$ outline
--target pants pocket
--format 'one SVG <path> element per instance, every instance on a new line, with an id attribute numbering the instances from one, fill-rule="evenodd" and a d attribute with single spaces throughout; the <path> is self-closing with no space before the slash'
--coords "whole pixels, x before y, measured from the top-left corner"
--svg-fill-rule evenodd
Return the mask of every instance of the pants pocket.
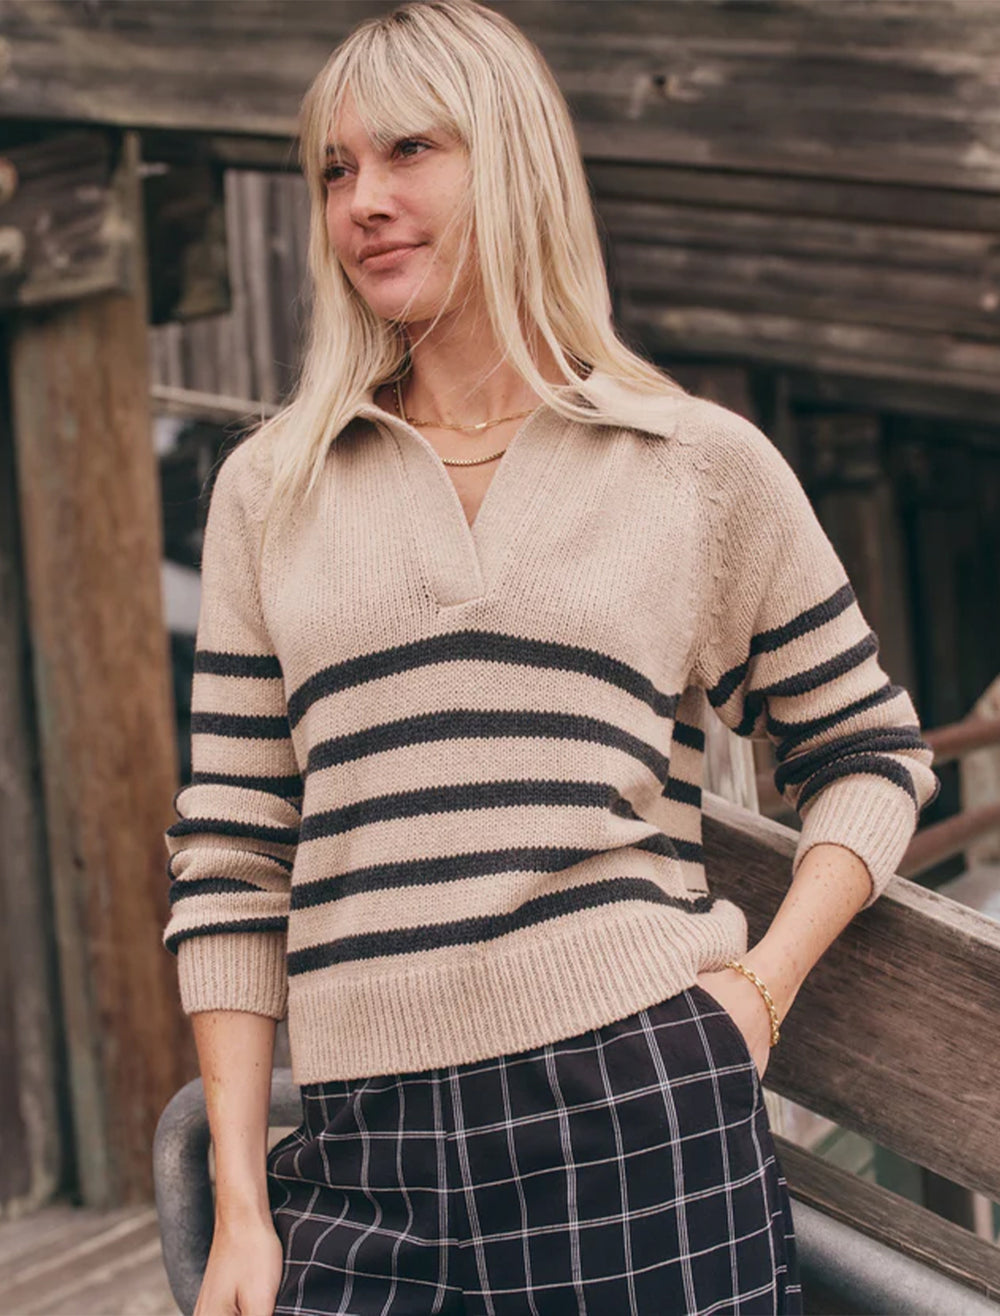
<path id="1" fill-rule="evenodd" d="M 739 1056 L 740 1063 L 750 1066 L 756 1086 L 760 1088 L 760 1074 L 745 1036 L 733 1017 L 721 1002 L 698 983 L 687 989 L 698 1005 L 700 1014 L 716 1022 L 718 1027 L 729 1039 L 728 1044 L 732 1052 Z"/>

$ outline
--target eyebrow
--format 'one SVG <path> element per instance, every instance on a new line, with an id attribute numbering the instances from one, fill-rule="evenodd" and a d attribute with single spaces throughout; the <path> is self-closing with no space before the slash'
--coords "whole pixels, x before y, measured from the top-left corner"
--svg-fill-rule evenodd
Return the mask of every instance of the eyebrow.
<path id="1" fill-rule="evenodd" d="M 432 127 L 417 129 L 407 132 L 402 132 L 395 136 L 394 140 L 399 141 L 414 137 L 428 136 L 440 131 Z M 341 144 L 327 142 L 324 147 L 324 157 L 338 156 L 345 153 L 345 149 Z"/>

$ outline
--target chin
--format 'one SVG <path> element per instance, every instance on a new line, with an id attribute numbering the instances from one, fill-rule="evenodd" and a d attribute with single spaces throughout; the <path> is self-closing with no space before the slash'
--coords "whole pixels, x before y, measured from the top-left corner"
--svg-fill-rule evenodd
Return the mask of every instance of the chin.
<path id="1" fill-rule="evenodd" d="M 409 305 L 406 295 L 384 296 L 375 296 L 365 299 L 370 309 L 381 318 L 404 324 L 417 324 L 430 321 L 441 311 L 441 303 L 428 298 L 419 298 Z"/>

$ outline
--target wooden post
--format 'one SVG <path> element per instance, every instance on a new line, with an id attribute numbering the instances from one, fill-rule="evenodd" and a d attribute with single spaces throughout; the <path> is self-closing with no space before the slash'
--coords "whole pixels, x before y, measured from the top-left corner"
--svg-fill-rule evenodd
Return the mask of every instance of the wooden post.
<path id="1" fill-rule="evenodd" d="M 162 531 L 149 402 L 147 318 L 136 136 L 126 133 L 114 183 L 121 202 L 119 216 L 131 248 L 129 291 L 104 292 L 48 309 L 17 311 L 11 327 L 11 385 L 26 581 L 29 596 L 47 831 L 80 1199 L 104 1208 L 152 1197 L 150 1147 L 155 1124 L 170 1095 L 193 1073 L 190 1035 L 179 1008 L 174 967 L 159 941 L 168 906 L 163 829 L 170 819 L 177 769 L 168 649 L 162 614 L 160 575 Z"/>
<path id="2" fill-rule="evenodd" d="M 25 1214 L 46 1203 L 71 1175 L 64 1130 L 66 1090 L 59 1021 L 60 1010 L 39 777 L 39 761 L 19 539 L 14 460 L 7 383 L 7 334 L 0 320 L 0 837 L 0 1066 L 0 1216 Z"/>

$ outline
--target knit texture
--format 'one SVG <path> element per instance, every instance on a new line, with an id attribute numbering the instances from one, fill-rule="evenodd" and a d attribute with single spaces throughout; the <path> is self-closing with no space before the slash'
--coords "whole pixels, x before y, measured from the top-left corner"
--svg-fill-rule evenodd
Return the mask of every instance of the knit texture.
<path id="1" fill-rule="evenodd" d="M 803 820 L 792 871 L 815 843 L 836 842 L 862 858 L 873 881 L 868 905 L 886 888 L 938 781 L 908 692 L 889 681 L 844 569 L 789 464 L 759 428 L 724 407 L 690 395 L 644 401 L 611 380 L 598 379 L 621 424 L 570 422 L 541 406 L 508 444 L 470 528 L 447 470 L 422 434 L 368 402 L 333 441 L 316 495 L 257 552 L 268 486 L 268 450 L 254 435 L 228 456 L 217 474 L 206 527 L 192 702 L 192 779 L 174 797 L 177 820 L 166 832 L 171 912 L 163 944 L 176 954 L 183 1010 L 236 1009 L 287 1019 L 294 1080 L 300 1084 L 466 1063 L 534 1047 L 616 1021 L 672 995 L 748 947 L 745 914 L 707 889 L 702 846 L 702 779 L 706 719 L 716 715 L 741 736 L 770 737 L 777 751 L 776 785 Z"/>

